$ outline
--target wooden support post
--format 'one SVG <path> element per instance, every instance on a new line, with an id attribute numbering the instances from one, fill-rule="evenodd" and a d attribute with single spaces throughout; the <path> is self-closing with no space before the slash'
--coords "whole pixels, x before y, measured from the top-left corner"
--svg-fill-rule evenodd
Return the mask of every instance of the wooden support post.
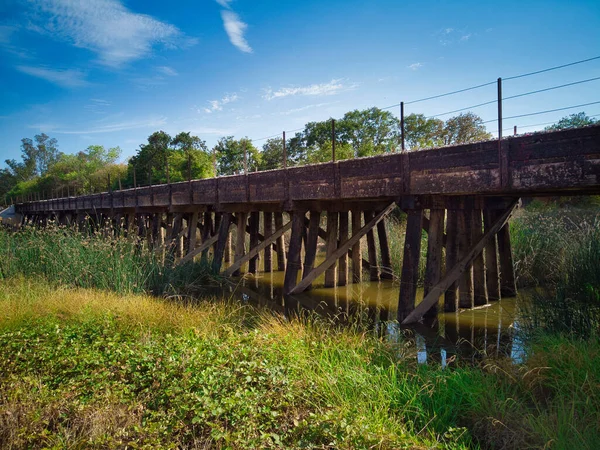
<path id="1" fill-rule="evenodd" d="M 302 279 L 306 278 L 306 277 L 314 267 L 314 265 L 317 249 L 320 220 L 321 215 L 320 211 L 310 211 L 310 219 L 308 229 L 307 240 L 305 248 L 305 255 L 304 262 Z"/>
<path id="2" fill-rule="evenodd" d="M 282 271 L 286 270 L 285 242 L 285 235 L 281 235 L 277 240 L 276 252 L 277 254 L 277 265 L 278 271 Z M 278 229 L 283 226 L 283 213 L 277 211 L 274 215 L 275 228 Z M 301 234 L 300 237 L 301 240 Z"/>
<path id="3" fill-rule="evenodd" d="M 243 256 L 238 260 L 231 265 L 224 273 L 226 275 L 231 275 L 241 267 L 245 263 L 253 258 L 257 255 L 267 247 L 273 244 L 274 241 L 282 234 L 288 230 L 292 227 L 292 223 L 289 222 L 281 228 L 275 231 L 269 238 L 264 240 L 259 244 L 249 250 L 248 253 Z"/>
<path id="4" fill-rule="evenodd" d="M 152 248 L 158 248 L 160 245 L 159 240 L 160 242 L 161 222 L 162 218 L 162 214 L 157 213 L 152 215 Z"/>
<path id="5" fill-rule="evenodd" d="M 379 270 L 375 243 L 374 234 L 372 230 L 367 233 L 367 242 L 369 261 L 370 281 L 379 281 Z M 365 223 L 372 219 L 374 213 L 371 211 L 364 211 L 364 219 Z"/>
<path id="6" fill-rule="evenodd" d="M 327 228 L 326 251 L 326 257 L 328 258 L 336 252 L 338 241 L 338 213 L 329 211 L 327 213 Z M 335 286 L 336 272 L 336 265 L 335 263 L 325 271 L 324 287 L 331 287 Z"/>
<path id="7" fill-rule="evenodd" d="M 232 260 L 232 250 L 233 246 L 232 243 L 232 237 L 231 233 L 229 233 L 226 238 L 225 248 L 224 259 L 225 263 L 230 263 Z"/>
<path id="8" fill-rule="evenodd" d="M 199 213 L 195 210 L 188 219 L 187 240 L 187 249 L 186 254 L 188 254 L 194 250 L 196 246 L 197 230 Z"/>
<path id="9" fill-rule="evenodd" d="M 490 301 L 500 300 L 500 292 L 499 277 L 497 255 L 497 245 L 496 236 L 494 235 L 489 240 L 485 247 L 485 261 L 486 281 L 488 297 Z M 484 226 L 486 233 L 491 228 L 495 219 L 494 211 L 490 209 L 484 209 Z"/>
<path id="10" fill-rule="evenodd" d="M 213 227 L 212 212 L 204 212 L 203 217 L 202 229 L 202 233 L 201 238 L 203 243 L 210 239 L 211 235 L 213 235 Z M 209 247 L 207 247 L 202 253 L 201 257 L 201 261 L 206 261 L 208 258 Z"/>
<path id="11" fill-rule="evenodd" d="M 296 286 L 298 273 L 301 267 L 301 255 L 302 233 L 304 226 L 304 221 L 305 213 L 302 211 L 294 211 L 292 214 L 292 225 L 287 266 L 285 270 L 284 287 L 284 294 L 290 294 Z M 280 250 L 284 247 L 278 243 L 278 255 Z M 275 218 L 276 224 L 278 220 L 277 218 L 280 213 L 276 213 Z M 276 225 L 277 229 L 281 228 Z"/>
<path id="12" fill-rule="evenodd" d="M 229 235 L 230 235 L 229 230 L 232 220 L 232 213 L 223 213 L 219 227 L 219 230 L 217 236 L 217 245 L 215 249 L 215 252 L 212 263 L 213 271 L 220 272 L 221 266 L 222 266 L 223 258 L 227 244 Z"/>
<path id="13" fill-rule="evenodd" d="M 403 257 L 403 263 L 401 275 L 399 299 L 397 314 L 398 321 L 401 322 L 414 310 L 415 306 L 419 269 L 422 229 L 423 210 L 407 210 L 408 215 Z"/>
<path id="14" fill-rule="evenodd" d="M 249 232 L 250 236 L 249 247 L 250 249 L 254 249 L 258 245 L 259 239 L 259 228 L 260 212 L 254 211 L 250 213 L 249 226 L 250 231 Z M 257 273 L 258 267 L 258 253 L 249 260 L 249 272 L 255 274 Z"/>
<path id="15" fill-rule="evenodd" d="M 362 283 L 362 255 L 361 242 L 359 239 L 354 245 L 351 250 L 352 254 L 352 279 L 353 283 Z M 352 224 L 352 235 L 356 235 L 361 228 L 361 214 L 359 210 L 351 210 Z"/>
<path id="16" fill-rule="evenodd" d="M 288 293 L 293 294 L 301 293 L 320 275 L 337 262 L 340 256 L 345 253 L 370 230 L 381 220 L 395 208 L 395 204 L 391 203 L 374 218 L 365 225 L 347 241 L 345 245 L 339 247 L 333 254 L 326 258 L 324 262 L 314 269 L 297 285 Z"/>
<path id="17" fill-rule="evenodd" d="M 479 241 L 467 252 L 466 256 L 459 261 L 455 266 L 448 270 L 442 279 L 431 289 L 429 293 L 422 301 L 401 323 L 405 325 L 413 323 L 421 319 L 426 312 L 438 299 L 439 295 L 445 291 L 452 283 L 458 279 L 461 275 L 472 263 L 475 258 L 483 249 L 489 239 L 498 232 L 503 225 L 507 222 L 511 214 L 515 209 L 517 202 L 515 201 L 495 222 Z"/>
<path id="18" fill-rule="evenodd" d="M 167 223 L 166 232 L 166 242 L 170 244 L 171 241 L 173 236 L 173 214 L 171 213 L 167 213 L 166 216 L 166 225 Z"/>
<path id="19" fill-rule="evenodd" d="M 183 225 L 183 215 L 180 213 L 178 213 L 173 216 L 170 239 L 168 240 L 168 244 L 170 247 L 170 253 L 174 256 L 179 253 L 179 243 L 180 237 L 179 235 L 182 229 Z"/>
<path id="20" fill-rule="evenodd" d="M 237 225 L 237 229 L 235 251 L 235 256 L 234 263 L 240 260 L 244 255 L 245 251 L 246 231 L 246 227 L 247 223 L 248 213 L 240 212 L 236 213 Z M 238 276 L 243 271 L 242 267 L 241 267 L 231 275 Z"/>
<path id="21" fill-rule="evenodd" d="M 349 215 L 347 211 L 339 212 L 339 246 L 341 247 L 345 246 L 346 242 L 348 241 L 349 225 Z M 338 273 L 337 286 L 344 286 L 347 284 L 348 276 L 348 253 L 346 252 L 339 258 L 338 263 Z M 378 226 L 380 223 L 384 223 L 379 221 Z"/>
<path id="22" fill-rule="evenodd" d="M 497 234 L 500 266 L 500 285 L 501 297 L 514 297 L 517 293 L 514 271 L 509 225 L 507 222 Z"/>
<path id="23" fill-rule="evenodd" d="M 391 263 L 390 253 L 387 232 L 385 224 L 385 220 L 383 220 L 377 224 L 377 230 L 380 247 L 381 255 L 381 263 L 382 261 L 380 279 L 393 279 L 393 271 Z"/>
<path id="24" fill-rule="evenodd" d="M 458 218 L 457 211 L 449 208 L 447 211 L 446 236 L 446 260 L 445 262 L 446 272 L 456 265 L 458 261 L 458 234 L 457 236 Z M 448 288 L 445 293 L 444 304 L 444 312 L 456 312 L 458 295 L 458 285 L 455 281 Z"/>
<path id="25" fill-rule="evenodd" d="M 273 232 L 273 213 L 269 212 L 263 212 L 263 217 L 264 237 L 267 241 L 271 236 Z M 264 272 L 272 272 L 272 245 L 268 245 L 270 246 L 265 247 L 264 254 Z"/>
<path id="26" fill-rule="evenodd" d="M 487 304 L 487 292 L 485 280 L 485 273 L 484 256 L 482 251 L 474 260 L 473 265 L 473 279 L 474 301 L 474 306 L 479 306 Z M 474 209 L 472 212 L 472 242 L 474 243 L 479 241 L 483 235 L 482 211 L 479 209 Z"/>
<path id="27" fill-rule="evenodd" d="M 430 209 L 430 223 L 428 235 L 428 243 L 424 287 L 424 297 L 428 294 L 432 287 L 436 285 L 441 278 L 442 268 L 442 255 L 444 227 L 444 219 L 445 211 L 442 209 Z M 437 309 L 438 302 L 436 302 L 424 315 L 436 317 L 438 308 Z"/>
<path id="28" fill-rule="evenodd" d="M 458 210 L 458 225 L 459 247 L 459 260 L 463 259 L 471 247 L 472 242 L 471 237 L 472 210 L 468 209 Z M 459 281 L 459 308 L 472 308 L 473 303 L 472 264 L 464 271 Z"/>

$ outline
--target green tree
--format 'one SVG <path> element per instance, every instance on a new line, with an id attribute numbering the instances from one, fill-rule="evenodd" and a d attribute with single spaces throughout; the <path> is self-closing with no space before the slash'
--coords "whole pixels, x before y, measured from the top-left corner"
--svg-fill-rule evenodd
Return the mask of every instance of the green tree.
<path id="1" fill-rule="evenodd" d="M 556 123 L 552 125 L 546 127 L 545 130 L 549 131 L 553 131 L 574 128 L 582 127 L 595 124 L 600 122 L 586 115 L 585 112 L 580 112 L 578 113 L 569 115 L 562 118 Z"/>
<path id="2" fill-rule="evenodd" d="M 263 144 L 260 161 L 259 170 L 268 170 L 283 168 L 283 138 L 270 138 Z"/>
<path id="3" fill-rule="evenodd" d="M 167 167 L 168 157 L 171 150 L 171 136 L 163 131 L 157 131 L 149 136 L 147 144 L 142 144 L 138 150 L 136 155 L 129 160 L 128 171 L 128 182 L 132 184 L 134 168 L 138 185 L 167 183 Z"/>
<path id="4" fill-rule="evenodd" d="M 444 145 L 444 122 L 439 119 L 426 117 L 422 114 L 417 114 L 413 113 L 405 117 L 405 144 L 409 150 L 414 150 L 438 147 Z"/>
<path id="5" fill-rule="evenodd" d="M 171 181 L 177 182 L 187 180 L 190 175 L 192 179 L 208 178 L 215 176 L 212 158 L 205 141 L 196 136 L 192 136 L 189 132 L 181 132 L 173 138 L 172 145 L 174 148 L 169 158 Z"/>
<path id="6" fill-rule="evenodd" d="M 467 112 L 451 118 L 445 122 L 443 132 L 443 143 L 446 145 L 451 145 L 468 143 L 482 141 L 491 139 L 492 135 L 488 132 L 481 118 L 477 115 L 471 112 Z"/>
<path id="7" fill-rule="evenodd" d="M 354 156 L 359 157 L 375 155 L 395 151 L 400 145 L 400 122 L 391 112 L 382 110 L 378 108 L 374 107 L 369 109 L 351 111 L 345 114 L 343 118 L 336 124 L 336 143 L 346 144 L 347 143 L 351 145 L 354 151 Z"/>
<path id="8" fill-rule="evenodd" d="M 219 175 L 230 175 L 239 174 L 244 172 L 244 148 L 247 153 L 248 172 L 253 171 L 260 167 L 260 154 L 258 150 L 247 137 L 237 140 L 232 136 L 227 136 L 220 139 L 213 149 L 216 155 Z"/>

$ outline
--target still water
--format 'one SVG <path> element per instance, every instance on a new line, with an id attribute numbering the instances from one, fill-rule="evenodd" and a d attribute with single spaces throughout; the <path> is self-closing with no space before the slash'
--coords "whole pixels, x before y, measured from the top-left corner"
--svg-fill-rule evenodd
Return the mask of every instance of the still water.
<path id="1" fill-rule="evenodd" d="M 439 363 L 443 366 L 456 359 L 476 361 L 484 356 L 504 356 L 512 358 L 516 362 L 522 362 L 524 355 L 522 343 L 518 336 L 517 304 L 525 299 L 530 292 L 521 291 L 518 297 L 492 302 L 488 305 L 474 309 L 460 310 L 454 313 L 440 313 L 437 317 L 411 327 L 399 327 L 395 321 L 399 290 L 399 283 L 389 280 L 351 284 L 341 287 L 323 288 L 323 278 L 317 278 L 312 289 L 290 297 L 283 294 L 284 272 L 274 271 L 269 273 L 261 272 L 255 275 L 248 274 L 235 280 L 226 289 L 225 295 L 243 302 L 269 308 L 289 317 L 310 312 L 323 316 L 340 325 L 360 320 L 376 335 L 388 340 L 403 344 L 407 351 L 415 355 L 420 363 Z M 423 293 L 421 288 L 417 295 L 417 303 L 422 299 Z"/>

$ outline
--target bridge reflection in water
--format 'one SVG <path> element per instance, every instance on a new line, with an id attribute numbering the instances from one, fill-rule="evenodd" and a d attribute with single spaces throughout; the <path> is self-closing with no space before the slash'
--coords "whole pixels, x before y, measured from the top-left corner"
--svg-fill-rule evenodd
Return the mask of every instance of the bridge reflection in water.
<path id="1" fill-rule="evenodd" d="M 386 280 L 328 288 L 324 288 L 318 279 L 314 288 L 301 294 L 290 296 L 284 295 L 284 273 L 275 271 L 270 273 L 247 274 L 230 285 L 224 295 L 236 300 L 273 310 L 289 317 L 313 313 L 340 326 L 348 325 L 359 321 L 375 335 L 398 344 L 400 353 L 416 357 L 419 364 L 435 363 L 445 366 L 458 358 L 464 361 L 475 361 L 486 355 L 494 357 L 508 357 L 517 363 L 524 359 L 522 344 L 515 332 L 518 328 L 518 316 L 517 305 L 522 301 L 526 301 L 530 291 L 521 289 L 517 297 L 503 299 L 478 308 L 464 309 L 449 313 L 441 312 L 435 317 L 407 327 L 402 327 L 395 321 L 399 286 L 397 282 Z M 417 288 L 417 302 L 423 298 L 423 289 Z"/>

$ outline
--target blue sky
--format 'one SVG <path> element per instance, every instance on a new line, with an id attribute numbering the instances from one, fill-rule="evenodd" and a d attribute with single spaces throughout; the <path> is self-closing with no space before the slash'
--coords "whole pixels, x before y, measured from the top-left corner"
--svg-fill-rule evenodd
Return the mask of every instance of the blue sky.
<path id="1" fill-rule="evenodd" d="M 58 139 L 60 150 L 71 153 L 93 144 L 121 147 L 125 161 L 152 132 L 161 129 L 171 134 L 189 130 L 212 145 L 223 135 L 248 136 L 262 146 L 260 138 L 303 127 L 306 122 L 341 116 L 347 111 L 375 106 L 383 107 L 528 72 L 600 55 L 600 6 L 597 1 L 461 1 L 298 1 L 197 0 L 193 1 L 49 0 L 42 1 L 3 0 L 0 8 L 0 160 L 20 157 L 20 139 L 43 132 Z M 504 117 L 600 101 L 600 80 L 504 102 Z M 504 83 L 504 97 L 600 76 L 600 58 L 591 62 Z M 406 107 L 406 111 L 432 115 L 495 99 L 496 86 L 487 87 Z M 590 115 L 600 114 L 600 103 L 583 108 L 504 121 L 507 127 L 546 123 L 583 109 Z M 496 118 L 496 104 L 474 109 L 485 121 Z M 522 129 L 530 131 L 543 126 Z"/>

